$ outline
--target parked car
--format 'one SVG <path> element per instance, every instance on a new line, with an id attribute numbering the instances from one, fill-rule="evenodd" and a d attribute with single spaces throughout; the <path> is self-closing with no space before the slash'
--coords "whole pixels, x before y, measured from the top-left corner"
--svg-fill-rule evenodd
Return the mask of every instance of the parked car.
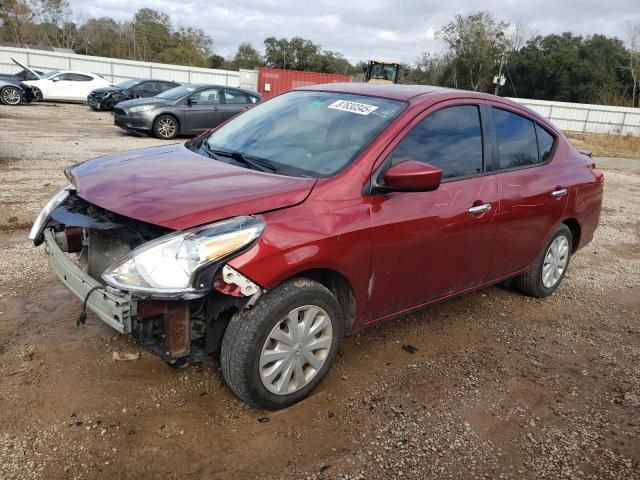
<path id="1" fill-rule="evenodd" d="M 7 105 L 18 105 L 24 103 L 29 103 L 38 100 L 31 87 L 19 81 L 10 79 L 4 79 L 0 78 L 0 103 Z"/>
<path id="2" fill-rule="evenodd" d="M 37 70 L 33 70 L 29 68 L 25 68 L 21 63 L 17 61 L 13 58 L 10 59 L 17 65 L 21 67 L 21 70 L 13 74 L 0 74 L 0 79 L 7 80 L 12 80 L 21 82 L 25 80 L 36 80 L 42 76 L 44 72 Z"/>
<path id="3" fill-rule="evenodd" d="M 113 110 L 116 104 L 129 99 L 153 97 L 167 90 L 180 86 L 177 82 L 151 79 L 131 79 L 123 82 L 119 84 L 96 89 L 90 92 L 87 98 L 88 105 L 94 110 Z"/>
<path id="4" fill-rule="evenodd" d="M 129 333 L 175 367 L 201 360 L 210 354 L 218 355 L 225 382 L 240 398 L 257 408 L 283 408 L 308 396 L 328 372 L 337 355 L 343 335 L 485 286 L 512 279 L 526 296 L 545 297 L 556 291 L 567 271 L 571 256 L 591 241 L 599 220 L 604 178 L 589 155 L 575 149 L 556 127 L 534 112 L 509 100 L 485 94 L 423 86 L 352 83 L 308 86 L 277 96 L 237 116 L 217 129 L 188 142 L 104 156 L 65 170 L 71 184 L 52 197 L 35 221 L 30 237 L 36 245 L 46 242 L 52 269 L 63 284 L 102 320 L 120 332 Z M 69 253 L 77 254 L 82 268 L 68 258 Z"/>
<path id="5" fill-rule="evenodd" d="M 52 100 L 76 102 L 85 102 L 89 93 L 96 88 L 109 86 L 111 83 L 105 79 L 97 75 L 88 72 L 66 71 L 54 71 L 46 73 L 42 78 L 36 80 L 30 80 L 23 82 L 33 87 L 39 92 L 39 97 L 43 100 Z"/>
<path id="6" fill-rule="evenodd" d="M 190 84 L 177 87 L 150 98 L 133 99 L 117 104 L 114 110 L 114 124 L 125 130 L 150 134 L 163 139 L 172 139 L 179 135 L 197 135 L 222 123 L 237 114 L 249 108 L 261 100 L 261 96 L 256 92 L 235 88 L 203 84 Z"/>

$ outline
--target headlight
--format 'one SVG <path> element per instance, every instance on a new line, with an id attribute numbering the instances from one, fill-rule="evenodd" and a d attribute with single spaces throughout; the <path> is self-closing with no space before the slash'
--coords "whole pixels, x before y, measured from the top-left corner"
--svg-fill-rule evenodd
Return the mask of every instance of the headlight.
<path id="1" fill-rule="evenodd" d="M 150 111 L 151 110 L 156 107 L 153 105 L 142 105 L 140 106 L 136 106 L 129 108 L 129 111 L 133 113 Z"/>
<path id="2" fill-rule="evenodd" d="M 73 187 L 70 183 L 66 187 L 56 193 L 45 205 L 43 209 L 42 209 L 34 222 L 29 235 L 29 239 L 37 246 L 43 241 L 40 238 L 46 224 L 52 211 L 64 202 L 68 197 Z"/>
<path id="3" fill-rule="evenodd" d="M 102 275 L 105 282 L 114 287 L 124 290 L 162 296 L 189 295 L 198 296 L 209 287 L 205 285 L 194 285 L 196 273 L 203 267 L 226 257 L 250 244 L 260 236 L 264 229 L 264 222 L 253 216 L 243 216 L 181 232 L 169 234 L 136 248 L 121 260 L 107 269 Z"/>

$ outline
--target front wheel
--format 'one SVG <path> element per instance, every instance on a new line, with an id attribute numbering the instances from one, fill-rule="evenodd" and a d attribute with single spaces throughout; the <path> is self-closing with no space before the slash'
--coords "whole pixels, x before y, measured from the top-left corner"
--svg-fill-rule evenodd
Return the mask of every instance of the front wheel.
<path id="1" fill-rule="evenodd" d="M 22 100 L 22 92 L 18 88 L 11 86 L 6 86 L 0 93 L 0 98 L 2 102 L 6 105 L 19 105 Z"/>
<path id="2" fill-rule="evenodd" d="M 155 136 L 161 139 L 169 140 L 175 138 L 178 133 L 178 123 L 176 119 L 170 115 L 160 115 L 154 122 L 153 127 L 153 131 Z"/>
<path id="3" fill-rule="evenodd" d="M 570 229 L 564 224 L 560 224 L 555 230 L 536 260 L 529 270 L 516 279 L 518 288 L 524 293 L 530 296 L 541 298 L 551 295 L 558 287 L 563 279 L 569 264 L 572 251 L 572 235 Z"/>
<path id="4" fill-rule="evenodd" d="M 334 295 L 323 285 L 309 279 L 297 278 L 286 282 L 267 294 L 251 309 L 233 317 L 226 330 L 222 343 L 220 359 L 223 376 L 227 384 L 238 397 L 253 407 L 275 410 L 287 407 L 307 397 L 326 375 L 338 354 L 343 333 L 343 322 L 341 309 Z"/>
<path id="5" fill-rule="evenodd" d="M 35 87 L 30 87 L 32 88 L 32 92 L 34 97 L 32 101 L 35 102 L 41 101 L 43 100 L 43 96 L 42 92 L 39 88 Z"/>

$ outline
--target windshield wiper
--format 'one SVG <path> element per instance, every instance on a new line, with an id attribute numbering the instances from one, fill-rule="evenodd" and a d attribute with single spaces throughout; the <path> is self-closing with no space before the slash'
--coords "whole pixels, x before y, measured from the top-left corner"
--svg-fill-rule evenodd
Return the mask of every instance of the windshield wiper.
<path id="1" fill-rule="evenodd" d="M 230 158 L 238 162 L 246 165 L 250 168 L 260 171 L 274 173 L 278 169 L 272 164 L 253 156 L 249 156 L 238 151 L 230 151 L 226 150 L 212 149 L 203 141 L 203 146 L 208 153 L 217 156 L 221 156 Z"/>

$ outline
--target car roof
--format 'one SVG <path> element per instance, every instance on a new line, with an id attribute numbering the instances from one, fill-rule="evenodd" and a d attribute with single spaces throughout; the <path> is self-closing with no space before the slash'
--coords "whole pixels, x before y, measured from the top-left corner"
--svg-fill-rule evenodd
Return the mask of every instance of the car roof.
<path id="1" fill-rule="evenodd" d="M 366 83 L 362 82 L 345 82 L 343 83 L 334 83 L 310 85 L 298 88 L 297 90 L 309 90 L 335 92 L 382 97 L 397 100 L 409 100 L 418 96 L 435 93 L 461 92 L 460 91 L 448 88 L 424 85 L 377 84 Z"/>
<path id="2" fill-rule="evenodd" d="M 536 112 L 523 105 L 506 98 L 493 95 L 487 93 L 426 85 L 378 84 L 373 84 L 361 82 L 346 82 L 342 83 L 317 84 L 300 87 L 294 90 L 323 91 L 380 97 L 394 100 L 407 101 L 414 103 L 419 103 L 426 100 L 437 101 L 460 98 L 483 100 L 489 100 L 506 105 L 514 109 L 523 110 L 550 126 L 554 126 L 548 120 Z"/>
<path id="3" fill-rule="evenodd" d="M 194 83 L 190 84 L 186 84 L 180 85 L 186 87 L 193 87 L 198 89 L 205 88 L 223 88 L 235 90 L 261 98 L 261 95 L 257 92 L 242 88 L 238 87 L 230 86 L 226 86 L 214 84 L 198 83 Z"/>

